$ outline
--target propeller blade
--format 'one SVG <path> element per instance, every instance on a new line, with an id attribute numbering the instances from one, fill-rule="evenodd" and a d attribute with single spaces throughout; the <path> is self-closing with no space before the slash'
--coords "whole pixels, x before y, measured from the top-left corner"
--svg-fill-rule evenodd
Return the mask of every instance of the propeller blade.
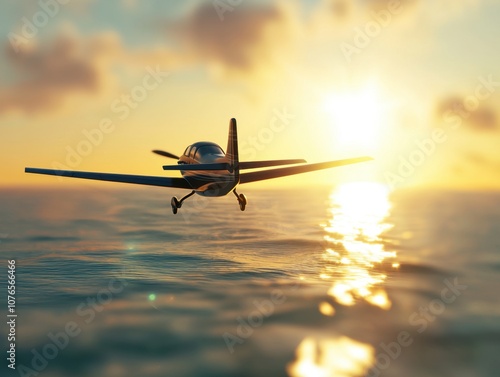
<path id="1" fill-rule="evenodd" d="M 179 160 L 179 156 L 173 154 L 165 151 L 159 150 L 153 150 L 152 152 L 159 155 L 170 158 Z"/>

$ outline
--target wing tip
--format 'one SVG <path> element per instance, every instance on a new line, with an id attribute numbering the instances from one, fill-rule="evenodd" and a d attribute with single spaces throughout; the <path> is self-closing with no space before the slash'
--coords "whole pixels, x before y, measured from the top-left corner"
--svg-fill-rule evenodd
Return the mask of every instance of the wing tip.
<path id="1" fill-rule="evenodd" d="M 356 159 L 360 160 L 362 162 L 367 161 L 365 162 L 370 161 L 374 160 L 374 158 L 370 156 L 363 156 Z"/>

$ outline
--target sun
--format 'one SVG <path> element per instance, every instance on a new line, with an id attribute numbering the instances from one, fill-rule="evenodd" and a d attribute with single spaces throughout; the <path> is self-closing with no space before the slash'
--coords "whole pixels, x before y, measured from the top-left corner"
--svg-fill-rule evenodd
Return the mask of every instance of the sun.
<path id="1" fill-rule="evenodd" d="M 382 131 L 385 105 L 382 101 L 379 88 L 375 84 L 371 84 L 356 91 L 347 92 L 331 93 L 326 96 L 323 105 L 323 109 L 327 114 L 330 121 L 330 128 L 332 133 L 332 137 L 340 144 L 348 148 L 360 149 L 364 149 L 368 151 L 375 151 L 381 147 Z"/>

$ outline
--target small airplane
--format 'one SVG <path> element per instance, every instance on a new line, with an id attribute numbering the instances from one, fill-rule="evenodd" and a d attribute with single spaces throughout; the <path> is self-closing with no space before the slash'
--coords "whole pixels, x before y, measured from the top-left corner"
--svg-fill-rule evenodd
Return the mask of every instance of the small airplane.
<path id="1" fill-rule="evenodd" d="M 237 128 L 236 119 L 232 118 L 230 122 L 226 154 L 219 145 L 211 142 L 198 142 L 188 146 L 181 157 L 162 150 L 152 150 L 158 155 L 178 160 L 177 165 L 164 165 L 162 170 L 179 170 L 183 177 L 172 177 L 150 176 L 74 171 L 25 167 L 25 172 L 30 173 L 117 182 L 184 189 L 192 191 L 180 199 L 174 196 L 171 200 L 172 211 L 176 215 L 185 200 L 195 194 L 210 197 L 226 196 L 231 190 L 236 197 L 241 211 L 245 210 L 247 203 L 247 198 L 242 194 L 238 194 L 236 190 L 237 185 L 309 172 L 357 163 L 372 160 L 372 157 L 362 157 L 310 164 L 303 164 L 307 162 L 302 159 L 239 162 Z M 295 165 L 284 168 L 261 170 L 240 174 L 240 170 L 255 169 L 284 165 Z"/>

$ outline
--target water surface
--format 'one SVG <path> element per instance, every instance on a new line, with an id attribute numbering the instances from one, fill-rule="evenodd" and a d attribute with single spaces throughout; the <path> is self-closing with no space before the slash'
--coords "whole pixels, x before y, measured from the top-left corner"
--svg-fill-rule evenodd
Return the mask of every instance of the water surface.
<path id="1" fill-rule="evenodd" d="M 240 212 L 235 197 L 208 199 L 195 196 L 187 201 L 176 217 L 170 213 L 170 197 L 178 192 L 153 188 L 133 190 L 88 189 L 82 190 L 3 190 L 0 195 L 0 251 L 4 274 L 8 258 L 17 260 L 17 371 L 12 374 L 3 361 L 2 375 L 35 375 L 19 373 L 21 365 L 43 376 L 313 376 L 497 376 L 500 369 L 500 279 L 500 192 L 401 191 L 389 194 L 383 186 L 373 183 L 357 183 L 310 190 L 258 190 L 241 187 L 250 200 L 246 212 Z M 5 279 L 1 279 L 1 303 L 6 303 Z M 3 324 L 0 336 L 5 345 L 7 327 Z M 78 335 L 67 335 L 68 326 Z"/>

